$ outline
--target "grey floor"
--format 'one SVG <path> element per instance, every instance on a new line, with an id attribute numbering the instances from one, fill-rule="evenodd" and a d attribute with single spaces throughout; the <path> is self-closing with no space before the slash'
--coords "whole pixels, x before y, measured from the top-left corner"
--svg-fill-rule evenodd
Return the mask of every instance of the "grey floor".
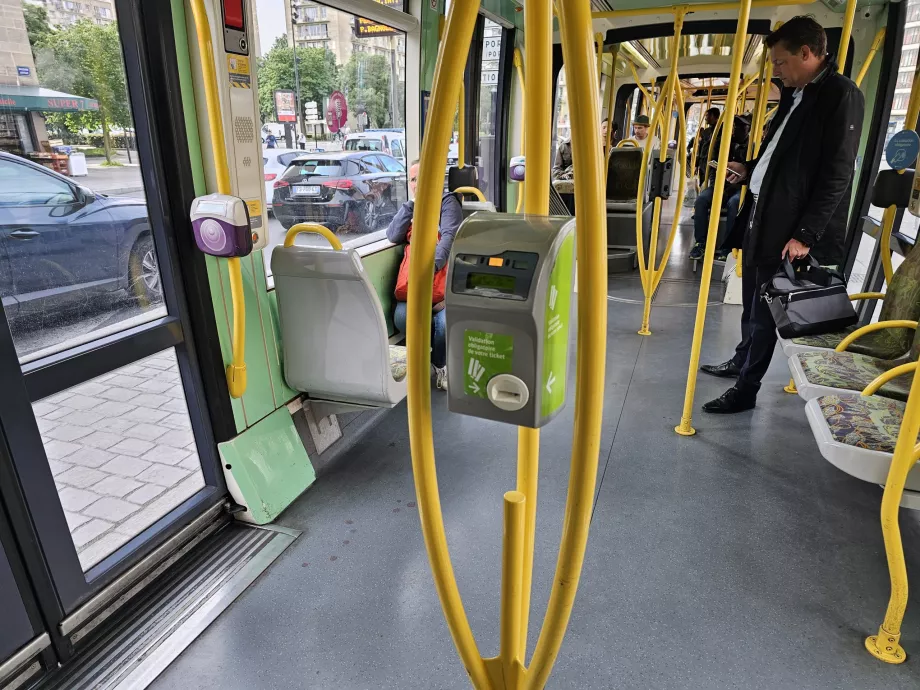
<path id="1" fill-rule="evenodd" d="M 636 336 L 641 314 L 637 279 L 611 279 L 604 419 L 596 504 L 583 575 L 568 633 L 548 688 L 920 688 L 920 596 L 911 596 L 901 642 L 913 657 L 901 667 L 885 666 L 864 652 L 863 636 L 878 629 L 890 589 L 878 519 L 880 489 L 848 477 L 821 459 L 809 430 L 801 399 L 781 391 L 789 371 L 777 355 L 754 411 L 728 417 L 704 416 L 698 406 L 727 388 L 722 380 L 700 377 L 694 409 L 695 437 L 677 436 L 694 314 L 693 308 L 658 306 L 652 311 L 652 337 Z M 444 624 L 420 534 L 410 462 L 405 405 L 398 406 L 281 516 L 280 523 L 304 531 L 300 539 L 151 686 L 158 689 L 390 688 L 461 689 L 470 687 Z M 515 485 L 515 428 L 447 413 L 444 399 L 433 392 L 435 437 L 442 501 L 453 562 L 470 621 L 483 656 L 497 654 L 502 493 Z M 539 509 L 530 651 L 535 643 L 555 565 L 565 498 L 574 404 L 542 433 Z M 724 360 L 737 339 L 739 307 L 710 307 L 703 349 L 704 362 Z M 696 291 L 686 258 L 689 234 L 683 231 L 669 266 L 668 285 L 684 286 L 682 295 L 661 304 L 694 302 Z M 920 574 L 920 522 L 911 513 L 901 518 L 910 574 Z"/>

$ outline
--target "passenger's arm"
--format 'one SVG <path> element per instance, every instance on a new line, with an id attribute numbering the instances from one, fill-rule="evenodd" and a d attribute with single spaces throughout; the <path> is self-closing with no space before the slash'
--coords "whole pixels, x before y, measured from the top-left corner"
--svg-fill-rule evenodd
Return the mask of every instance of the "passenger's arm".
<path id="1" fill-rule="evenodd" d="M 411 225 L 414 211 L 414 200 L 409 200 L 402 205 L 397 213 L 393 218 L 386 231 L 387 239 L 394 244 L 401 244 L 405 242 L 408 231 Z"/>
<path id="2" fill-rule="evenodd" d="M 854 86 L 843 95 L 834 112 L 829 114 L 822 138 L 822 162 L 810 196 L 793 238 L 810 247 L 814 246 L 822 237 L 828 223 L 840 203 L 844 203 L 844 198 L 853 175 L 855 162 L 858 151 L 864 113 L 864 97 L 861 91 Z"/>
<path id="3" fill-rule="evenodd" d="M 435 271 L 441 270 L 448 262 L 451 249 L 457 230 L 463 219 L 462 214 L 462 206 L 456 194 L 447 194 L 442 199 L 439 229 L 440 236 L 435 253 Z"/>
<path id="4" fill-rule="evenodd" d="M 556 179 L 561 176 L 565 169 L 562 153 L 562 148 L 564 144 L 560 144 L 557 148 L 551 172 L 551 178 Z"/>

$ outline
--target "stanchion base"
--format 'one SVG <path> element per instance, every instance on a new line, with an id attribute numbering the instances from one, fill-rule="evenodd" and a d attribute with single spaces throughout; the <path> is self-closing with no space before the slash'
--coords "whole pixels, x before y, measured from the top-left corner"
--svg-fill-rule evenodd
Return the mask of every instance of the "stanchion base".
<path id="1" fill-rule="evenodd" d="M 693 427 L 689 427 L 686 430 L 681 427 L 683 426 L 677 425 L 674 430 L 678 434 L 684 436 L 690 436 L 695 435 L 696 431 Z"/>
<path id="2" fill-rule="evenodd" d="M 796 394 L 798 393 L 797 389 L 794 384 L 790 384 L 783 387 L 783 390 L 788 393 L 792 394 Z"/>
<path id="3" fill-rule="evenodd" d="M 652 333 L 648 328 L 643 328 L 636 332 L 640 335 L 644 336 L 648 336 L 652 334 Z"/>
<path id="4" fill-rule="evenodd" d="M 885 647 L 880 646 L 878 634 L 866 638 L 865 642 L 865 646 L 869 653 L 878 659 L 886 663 L 893 664 L 900 664 L 905 662 L 907 658 L 906 652 L 901 646 L 898 641 L 900 635 L 884 635 L 885 640 L 882 643 Z"/>

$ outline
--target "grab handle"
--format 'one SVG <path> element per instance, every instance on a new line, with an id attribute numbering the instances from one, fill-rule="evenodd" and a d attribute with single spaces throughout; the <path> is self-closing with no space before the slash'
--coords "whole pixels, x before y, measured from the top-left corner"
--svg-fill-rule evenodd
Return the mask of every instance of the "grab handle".
<path id="1" fill-rule="evenodd" d="M 343 247 L 341 242 L 334 233 L 324 226 L 312 223 L 299 223 L 291 227 L 286 234 L 283 246 L 287 248 L 293 246 L 297 235 L 304 233 L 309 233 L 318 234 L 324 237 L 330 244 L 334 250 L 341 250 Z"/>

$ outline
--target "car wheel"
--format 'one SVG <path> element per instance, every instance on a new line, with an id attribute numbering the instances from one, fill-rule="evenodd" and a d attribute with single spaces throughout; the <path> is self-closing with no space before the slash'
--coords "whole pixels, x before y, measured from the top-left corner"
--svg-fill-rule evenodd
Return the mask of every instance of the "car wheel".
<path id="1" fill-rule="evenodd" d="M 162 283 L 155 249 L 152 238 L 148 233 L 139 238 L 132 249 L 129 257 L 128 266 L 129 294 L 135 297 L 140 304 L 145 307 L 162 301 Z"/>
<path id="2" fill-rule="evenodd" d="M 373 202 L 368 202 L 363 206 L 362 221 L 363 227 L 361 232 L 368 233 L 374 232 L 377 228 L 380 216 L 377 208 Z"/>
<path id="3" fill-rule="evenodd" d="M 289 230 L 294 224 L 293 220 L 288 220 L 279 218 L 278 220 L 285 231 Z"/>

